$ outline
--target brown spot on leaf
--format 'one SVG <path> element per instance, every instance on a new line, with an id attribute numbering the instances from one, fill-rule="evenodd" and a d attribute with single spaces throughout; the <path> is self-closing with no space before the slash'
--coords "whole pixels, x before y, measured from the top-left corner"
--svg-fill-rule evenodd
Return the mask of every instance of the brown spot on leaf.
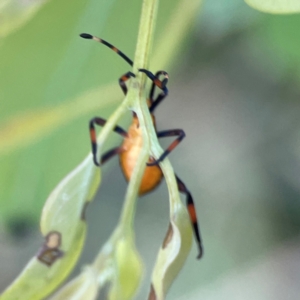
<path id="1" fill-rule="evenodd" d="M 85 202 L 85 203 L 82 210 L 81 215 L 81 220 L 84 221 L 86 220 L 86 216 L 85 218 L 87 208 L 89 204 L 89 202 Z"/>
<path id="2" fill-rule="evenodd" d="M 59 232 L 55 231 L 50 231 L 45 238 L 45 241 L 38 252 L 37 257 L 38 260 L 50 267 L 57 259 L 62 257 L 64 253 L 59 248 L 61 244 L 61 235 Z"/>
<path id="3" fill-rule="evenodd" d="M 170 222 L 169 227 L 167 233 L 165 237 L 162 245 L 162 249 L 164 249 L 169 243 L 172 239 L 173 235 L 173 229 L 171 224 Z"/>
<path id="4" fill-rule="evenodd" d="M 49 248 L 58 248 L 61 244 L 61 234 L 58 232 L 54 231 L 47 234 L 46 239 L 45 245 Z"/>
<path id="5" fill-rule="evenodd" d="M 148 300 L 157 300 L 156 294 L 152 283 L 151 286 L 151 287 L 149 295 Z"/>

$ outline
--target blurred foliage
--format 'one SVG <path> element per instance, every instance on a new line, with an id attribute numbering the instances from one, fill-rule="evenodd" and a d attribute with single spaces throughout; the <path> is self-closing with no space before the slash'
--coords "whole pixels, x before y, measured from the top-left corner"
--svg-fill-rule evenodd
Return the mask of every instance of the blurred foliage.
<path id="1" fill-rule="evenodd" d="M 248 49 L 249 59 L 252 60 L 254 66 L 261 64 L 262 68 L 270 68 L 270 77 L 274 76 L 274 80 L 286 82 L 286 80 L 298 81 L 300 67 L 299 63 L 300 55 L 298 50 L 300 45 L 300 33 L 297 29 L 300 24 L 300 14 L 290 15 L 271 15 L 258 12 L 248 7 L 239 0 L 231 0 L 220 3 L 216 0 L 204 2 L 203 8 L 199 23 L 199 30 L 206 45 L 212 47 L 223 44 L 228 46 L 235 42 L 236 38 L 240 37 L 247 43 Z"/>
<path id="2" fill-rule="evenodd" d="M 0 23 L 0 37 L 6 36 L 12 32 L 17 29 L 29 20 L 47 0 L 30 0 L 26 1 L 12 0 L 2 0 L 0 4 L 0 10 L 1 14 Z"/>
<path id="3" fill-rule="evenodd" d="M 44 200 L 56 183 L 83 158 L 90 148 L 87 127 L 87 120 L 96 115 L 107 116 L 117 102 L 122 100 L 123 96 L 117 82 L 118 77 L 128 70 L 126 64 L 107 49 L 102 49 L 79 38 L 78 34 L 82 32 L 90 32 L 106 39 L 122 49 L 129 57 L 133 57 L 141 5 L 139 0 L 132 1 L 129 11 L 125 2 L 101 1 L 91 0 L 87 2 L 79 0 L 75 1 L 64 1 L 52 0 L 44 5 L 23 27 L 3 39 L 0 48 L 0 56 L 7 58 L 0 61 L 0 72 L 2 80 L 0 84 L 1 110 L 0 136 L 2 137 L 0 162 L 1 164 L 0 181 L 2 188 L 0 192 L 1 210 L 1 220 L 12 228 L 20 228 L 18 224 L 29 225 L 37 221 Z M 168 19 L 176 7 L 173 3 L 162 2 L 157 24 L 158 28 L 157 34 L 159 38 Z M 122 28 L 115 26 L 115 19 L 122 23 Z M 115 82 L 114 88 L 110 89 L 107 85 Z M 167 59 L 159 55 L 157 59 Z M 105 87 L 107 92 L 100 88 Z"/>

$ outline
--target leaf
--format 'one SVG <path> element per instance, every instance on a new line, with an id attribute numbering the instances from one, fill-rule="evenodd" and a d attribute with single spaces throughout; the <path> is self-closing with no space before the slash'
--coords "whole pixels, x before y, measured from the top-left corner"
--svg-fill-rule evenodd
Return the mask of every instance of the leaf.
<path id="1" fill-rule="evenodd" d="M 299 13 L 300 11 L 300 2 L 297 0 L 262 0 L 245 0 L 246 3 L 253 8 L 260 11 L 268 13 L 277 14 L 284 14 Z"/>
<path id="2" fill-rule="evenodd" d="M 94 195 L 100 182 L 100 169 L 95 167 L 92 162 L 92 158 L 90 154 L 83 162 L 66 177 L 61 182 L 54 190 L 48 198 L 43 210 L 40 224 L 42 233 L 46 240 L 38 252 L 37 256 L 33 257 L 16 280 L 5 290 L 0 299 L 2 300 L 11 299 L 20 299 L 27 300 L 41 299 L 45 297 L 50 293 L 66 278 L 73 268 L 77 261 L 82 250 L 86 234 L 86 225 L 84 217 L 85 210 L 87 205 Z"/>
<path id="3" fill-rule="evenodd" d="M 143 271 L 143 267 L 140 256 L 136 250 L 133 239 L 130 235 L 124 235 L 119 238 L 115 246 L 113 264 L 114 273 L 115 275 L 110 288 L 109 295 L 109 300 L 128 300 L 132 299 L 136 292 L 140 284 L 142 277 Z"/>
<path id="4" fill-rule="evenodd" d="M 171 216 L 170 225 L 162 246 L 158 254 L 152 276 L 150 295 L 148 299 L 151 300 L 163 300 L 165 297 L 172 283 L 182 268 L 190 251 L 192 243 L 192 229 L 186 209 L 179 200 L 176 209 Z"/>

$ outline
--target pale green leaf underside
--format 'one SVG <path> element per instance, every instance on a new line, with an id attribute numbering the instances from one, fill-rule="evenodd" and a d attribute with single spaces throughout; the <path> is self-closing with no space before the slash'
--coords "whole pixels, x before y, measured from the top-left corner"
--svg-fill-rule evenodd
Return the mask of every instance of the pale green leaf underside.
<path id="1" fill-rule="evenodd" d="M 298 0 L 245 0 L 246 3 L 253 8 L 263 12 L 277 14 L 282 14 L 299 13 L 300 11 L 300 1 Z"/>
<path id="2" fill-rule="evenodd" d="M 192 246 L 192 234 L 193 236 L 191 225 L 187 211 L 180 199 L 177 190 L 175 179 L 172 173 L 172 169 L 168 159 L 165 159 L 161 166 L 168 186 L 170 199 L 170 226 L 161 249 L 159 251 L 152 275 L 152 281 L 150 294 L 152 298 L 148 297 L 151 299 L 163 300 L 165 297 L 171 285 L 183 266 Z"/>
<path id="3" fill-rule="evenodd" d="M 42 299 L 54 290 L 67 277 L 77 261 L 82 250 L 86 234 L 86 224 L 84 218 L 84 212 L 87 204 L 93 197 L 100 183 L 100 169 L 94 166 L 92 161 L 91 154 L 85 160 L 64 179 L 61 182 L 54 190 L 49 197 L 44 207 L 41 219 L 41 232 L 45 236 L 52 232 L 57 232 L 61 234 L 61 243 L 59 250 L 63 251 L 63 256 L 54 261 L 52 265 L 48 266 L 35 257 L 33 257 L 16 280 L 8 288 L 1 296 L 0 300 L 14 300 L 18 299 L 27 300 Z"/>

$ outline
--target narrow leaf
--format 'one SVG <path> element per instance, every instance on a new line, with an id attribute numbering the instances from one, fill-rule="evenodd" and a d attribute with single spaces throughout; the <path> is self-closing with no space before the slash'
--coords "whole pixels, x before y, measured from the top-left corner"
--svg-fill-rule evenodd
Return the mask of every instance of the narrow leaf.
<path id="1" fill-rule="evenodd" d="M 246 3 L 250 6 L 257 10 L 268 13 L 277 14 L 284 14 L 299 13 L 300 11 L 300 1 L 298 0 L 262 0 L 264 1 L 258 0 L 245 0 Z"/>

